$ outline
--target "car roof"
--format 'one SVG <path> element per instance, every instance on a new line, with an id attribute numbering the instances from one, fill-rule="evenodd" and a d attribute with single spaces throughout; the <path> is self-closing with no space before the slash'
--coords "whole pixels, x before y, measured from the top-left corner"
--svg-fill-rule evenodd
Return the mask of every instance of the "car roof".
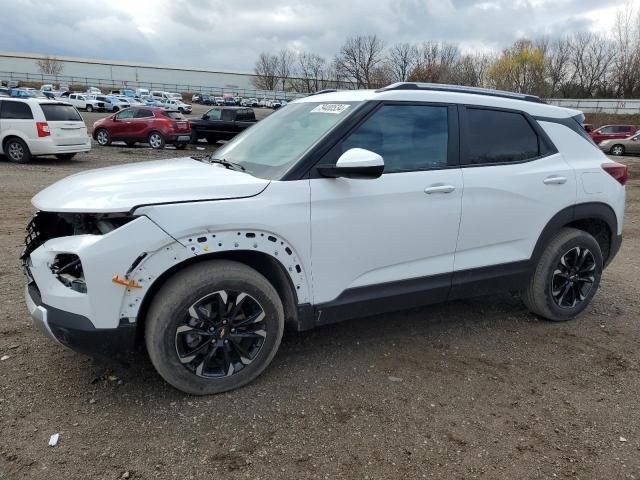
<path id="1" fill-rule="evenodd" d="M 417 86 L 413 88 L 386 88 L 375 90 L 350 90 L 330 91 L 326 93 L 319 93 L 295 100 L 290 103 L 325 102 L 350 102 L 381 101 L 385 100 L 448 103 L 455 104 L 481 106 L 516 110 L 526 112 L 533 116 L 556 118 L 566 118 L 583 114 L 580 111 L 546 104 L 536 97 L 487 89 L 475 89 L 462 87 L 454 85 L 438 85 L 434 87 L 430 84 L 408 84 Z M 397 85 L 408 85 L 406 84 L 393 84 Z"/>

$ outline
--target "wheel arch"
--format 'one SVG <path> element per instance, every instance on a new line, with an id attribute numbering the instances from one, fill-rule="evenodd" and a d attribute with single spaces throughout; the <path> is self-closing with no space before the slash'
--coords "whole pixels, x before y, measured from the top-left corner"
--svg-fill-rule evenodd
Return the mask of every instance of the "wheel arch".
<path id="1" fill-rule="evenodd" d="M 575 205 L 565 208 L 552 217 L 543 230 L 534 248 L 532 256 L 534 266 L 537 262 L 545 248 L 561 229 L 567 227 L 577 228 L 590 234 L 594 237 L 600 246 L 606 266 L 616 253 L 615 249 L 618 224 L 617 216 L 614 211 L 609 205 L 599 202 L 589 202 Z"/>

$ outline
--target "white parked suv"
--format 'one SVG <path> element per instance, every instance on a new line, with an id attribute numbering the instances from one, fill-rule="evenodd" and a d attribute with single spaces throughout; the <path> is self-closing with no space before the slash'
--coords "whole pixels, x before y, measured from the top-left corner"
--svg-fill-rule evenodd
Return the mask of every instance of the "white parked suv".
<path id="1" fill-rule="evenodd" d="M 21 99 L 2 97 L 0 101 L 0 153 L 4 154 L 8 160 L 17 163 L 27 163 L 35 156 L 54 155 L 59 159 L 69 160 L 74 157 L 77 152 L 88 152 L 91 148 L 91 140 L 87 133 L 86 125 L 75 107 L 61 101 L 35 98 L 27 99 Z"/>
<path id="2" fill-rule="evenodd" d="M 63 101 L 72 105 L 78 109 L 86 110 L 88 112 L 98 111 L 100 112 L 105 110 L 105 103 L 96 99 L 89 94 L 76 93 L 72 93 Z"/>
<path id="3" fill-rule="evenodd" d="M 500 290 L 519 291 L 526 306 L 540 317 L 557 321 L 571 319 L 587 307 L 597 291 L 604 267 L 615 257 L 621 242 L 627 168 L 607 158 L 590 140 L 582 128 L 582 113 L 548 105 L 534 97 L 487 90 L 440 85 L 400 83 L 381 89 L 324 93 L 300 99 L 256 124 L 208 156 L 141 163 L 76 174 L 43 190 L 31 200 L 38 212 L 29 225 L 23 260 L 28 281 L 26 300 L 35 323 L 49 338 L 76 350 L 114 357 L 142 338 L 158 372 L 174 387 L 193 394 L 219 393 L 248 383 L 264 370 L 276 354 L 285 326 L 299 331 L 350 318 L 381 313 Z"/>

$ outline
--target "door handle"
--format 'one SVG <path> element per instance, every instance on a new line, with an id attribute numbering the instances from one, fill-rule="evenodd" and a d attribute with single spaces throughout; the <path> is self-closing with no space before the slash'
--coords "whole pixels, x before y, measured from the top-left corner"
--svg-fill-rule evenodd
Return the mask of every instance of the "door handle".
<path id="1" fill-rule="evenodd" d="M 428 194 L 441 193 L 450 193 L 454 191 L 455 190 L 455 186 L 451 185 L 439 184 L 434 184 L 424 189 L 424 193 Z"/>
<path id="2" fill-rule="evenodd" d="M 547 185 L 565 184 L 567 182 L 567 178 L 562 176 L 557 176 L 553 175 L 548 177 L 544 179 L 543 183 Z"/>

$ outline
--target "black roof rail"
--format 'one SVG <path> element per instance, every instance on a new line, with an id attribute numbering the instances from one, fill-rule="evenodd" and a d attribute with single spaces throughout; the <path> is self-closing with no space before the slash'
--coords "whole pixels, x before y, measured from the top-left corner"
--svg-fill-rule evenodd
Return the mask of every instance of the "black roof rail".
<path id="1" fill-rule="evenodd" d="M 398 82 L 376 90 L 377 93 L 388 91 L 403 90 L 420 90 L 437 91 L 459 93 L 465 93 L 520 100 L 538 103 L 547 104 L 544 100 L 537 96 L 512 92 L 477 87 L 473 87 L 457 85 L 429 83 L 407 82 Z"/>
<path id="2" fill-rule="evenodd" d="M 308 96 L 310 96 L 327 93 L 337 92 L 339 90 L 335 89 L 323 89 L 309 94 Z"/>

